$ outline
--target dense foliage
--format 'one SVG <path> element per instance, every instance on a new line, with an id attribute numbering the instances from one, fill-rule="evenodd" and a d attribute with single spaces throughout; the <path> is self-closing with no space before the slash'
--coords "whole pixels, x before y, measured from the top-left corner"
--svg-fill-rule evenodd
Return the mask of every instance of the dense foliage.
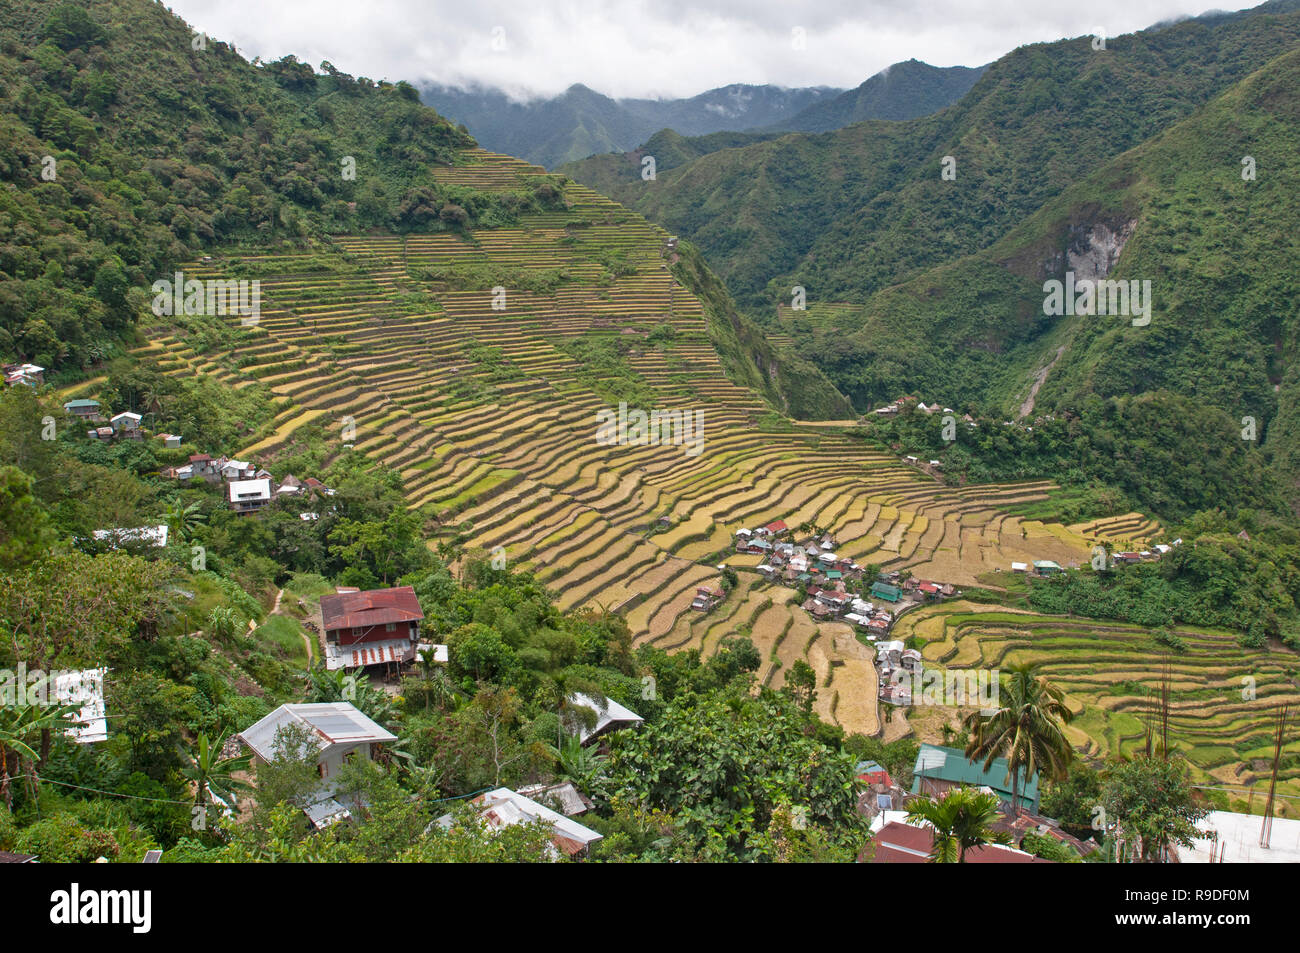
<path id="1" fill-rule="evenodd" d="M 424 231 L 512 221 L 521 210 L 563 206 L 560 190 L 544 177 L 522 192 L 497 194 L 440 185 L 430 175 L 431 166 L 449 163 L 473 140 L 419 103 L 414 87 L 351 77 L 324 63 L 319 72 L 290 56 L 270 64 L 246 63 L 229 44 L 196 34 L 161 6 L 129 0 L 96 0 L 88 5 L 36 0 L 6 5 L 0 17 L 0 183 L 0 338 L 0 353 L 51 367 L 77 368 L 111 354 L 146 302 L 145 288 L 205 247 L 252 237 L 263 243 L 373 226 Z"/>

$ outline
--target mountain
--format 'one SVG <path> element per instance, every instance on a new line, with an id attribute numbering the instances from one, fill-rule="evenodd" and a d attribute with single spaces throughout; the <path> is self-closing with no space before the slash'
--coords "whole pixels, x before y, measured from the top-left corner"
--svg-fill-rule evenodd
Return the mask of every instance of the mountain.
<path id="1" fill-rule="evenodd" d="M 497 89 L 430 85 L 421 90 L 422 101 L 461 124 L 486 148 L 526 158 L 551 168 L 607 153 L 623 153 L 637 148 L 638 155 L 653 154 L 659 159 L 654 138 L 667 132 L 696 141 L 686 148 L 696 157 L 718 149 L 763 141 L 787 131 L 826 131 L 869 119 L 908 119 L 928 115 L 961 99 L 985 68 L 933 67 L 914 59 L 891 66 L 848 92 L 826 87 L 788 89 L 774 86 L 733 84 L 683 99 L 613 99 L 579 84 L 554 97 L 518 102 Z"/>
<path id="2" fill-rule="evenodd" d="M 648 183 L 615 156 L 564 168 L 697 243 L 742 306 L 866 411 L 907 392 L 1003 418 L 1056 412 L 1075 419 L 1074 446 L 1108 448 L 1083 460 L 1080 473 L 1123 487 L 1135 503 L 1176 518 L 1226 500 L 1273 507 L 1279 496 L 1300 502 L 1294 467 L 1300 450 L 1294 378 L 1294 236 L 1284 223 L 1298 214 L 1291 181 L 1296 140 L 1291 58 L 1300 40 L 1300 13 L 1288 3 L 1184 22 L 1110 40 L 1103 54 L 1085 38 L 1023 48 L 993 63 L 961 102 L 933 116 L 907 122 L 867 122 L 820 135 L 792 135 L 688 158 Z M 1085 276 L 1151 280 L 1155 315 L 1149 328 L 1119 321 L 1043 314 L 1045 280 L 1064 280 L 1067 269 Z M 1268 166 L 1270 181 L 1242 182 L 1244 155 Z M 789 308 L 793 287 L 805 287 L 809 308 L 803 315 Z M 943 179 L 944 156 L 956 159 L 956 180 Z M 1253 420 L 1255 440 L 1242 442 L 1243 417 Z"/>
<path id="3" fill-rule="evenodd" d="M 915 762 L 915 743 L 879 739 L 904 719 L 927 742 L 972 699 L 917 689 L 916 708 L 883 704 L 869 635 L 829 610 L 893 571 L 962 588 L 950 599 L 906 595 L 871 621 L 925 654 L 926 666 L 1036 664 L 1075 710 L 1067 740 L 1092 762 L 1151 750 L 1149 674 L 1168 671 L 1167 750 L 1204 786 L 1261 782 L 1275 707 L 1296 702 L 1300 533 L 1271 510 L 1270 484 L 1295 412 L 1296 254 L 1300 50 L 1264 55 L 1257 35 L 1223 45 L 1215 82 L 1170 67 L 1163 83 L 1204 97 L 1160 114 L 1148 132 L 1108 100 L 1122 151 L 1091 159 L 1031 208 L 985 237 L 954 199 L 971 252 L 899 259 L 907 276 L 760 327 L 739 311 L 699 248 L 579 182 L 484 148 L 418 101 L 410 85 L 376 84 L 287 58 L 261 65 L 193 32 L 154 0 L 30 0 L 0 8 L 0 311 L 6 356 L 49 359 L 50 381 L 0 391 L 0 666 L 105 671 L 108 741 L 80 749 L 30 700 L 5 719 L 9 784 L 0 793 L 0 848 L 58 861 L 138 861 L 161 847 L 170 861 L 560 860 L 547 831 L 482 829 L 468 802 L 446 830 L 436 818 L 487 788 L 588 778 L 593 861 L 853 860 L 865 855 L 853 765 L 871 757 L 897 775 Z M 760 148 L 765 170 L 698 197 L 711 216 L 726 191 L 759 208 L 774 184 L 790 242 L 823 210 L 787 185 L 805 175 L 853 189 L 907 187 L 913 153 L 942 149 L 942 116 L 702 151 L 697 141 L 662 133 L 667 179 Z M 403 741 L 338 776 L 369 808 L 314 831 L 301 806 L 320 803 L 318 752 L 290 750 L 251 771 L 256 784 L 215 831 L 193 823 L 246 762 L 207 756 L 287 702 L 345 700 Z M 408 584 L 446 657 L 406 666 L 395 692 L 320 664 L 334 653 L 315 622 L 326 594 Z M 1042 283 L 1072 270 L 1153 283 L 1151 323 L 1042 315 Z M 861 400 L 916 384 L 988 412 L 1021 398 L 1033 416 L 1019 426 L 986 414 L 950 442 L 920 408 L 865 426 L 818 368 L 825 367 Z M 608 734 L 601 777 L 574 771 L 573 701 L 595 692 L 636 710 L 641 726 Z M 991 110 L 1016 102 L 1005 75 L 960 155 L 1029 174 L 1011 120 Z M 151 286 L 178 271 L 201 289 L 253 283 L 262 305 L 250 316 L 211 306 L 159 308 Z M 782 528 L 820 555 L 775 573 L 778 553 L 739 527 Z M 1084 826 L 1102 780 L 1081 764 L 1055 789 Z M 994 456 L 1028 444 L 1042 452 L 1037 472 L 965 481 Z M 202 454 L 235 456 L 269 476 L 242 486 L 201 479 Z M 1103 142 L 1057 116 L 1043 153 Z M 1118 547 L 1164 552 L 1103 574 L 1086 567 Z M 84 397 L 138 439 L 86 430 Z M 1281 793 L 1300 792 L 1295 740 L 1283 751 Z M 908 463 L 907 425 L 937 436 L 932 452 Z M 1034 579 L 1009 570 L 1032 559 L 1072 567 Z M 1256 413 L 1263 440 L 1243 440 L 1237 422 Z M 1183 520 L 1163 525 L 1129 500 Z M 1005 204 L 1031 202 L 1008 181 Z"/>
<path id="4" fill-rule="evenodd" d="M 8 7 L 0 24 L 16 54 L 0 54 L 0 129 L 0 211 L 0 354 L 48 368 L 51 380 L 73 379 L 120 350 L 150 299 L 150 284 L 205 249 L 236 243 L 309 242 L 376 227 L 407 233 L 458 233 L 466 228 L 509 224 L 526 213 L 563 212 L 565 179 L 536 170 L 512 180 L 509 190 L 477 190 L 472 183 L 445 184 L 433 172 L 461 161 L 475 140 L 419 101 L 414 87 L 353 78 L 328 67 L 320 74 L 291 56 L 259 67 L 242 60 L 228 44 L 212 40 L 197 48 L 186 25 L 154 4 L 131 10 L 131 33 L 69 3 Z M 718 324 L 713 324 L 730 369 L 768 394 L 780 408 L 816 416 L 840 416 L 847 406 L 815 369 L 788 355 L 780 359 L 711 283 Z M 712 280 L 701 262 L 690 273 L 706 284 Z M 798 387 L 787 382 L 797 365 Z"/>
<path id="5" fill-rule="evenodd" d="M 1001 415 L 1057 415 L 1090 421 L 1104 431 L 1118 418 L 1148 436 L 1143 450 L 1076 429 L 1075 438 L 1115 484 L 1158 513 L 1182 518 L 1196 509 L 1267 505 L 1273 479 L 1288 501 L 1300 501 L 1300 282 L 1293 264 L 1300 251 L 1294 228 L 1300 208 L 1300 48 L 1295 48 L 1229 88 L 1188 119 L 1115 158 L 1050 201 L 992 245 L 887 288 L 795 335 L 800 353 L 821 355 L 818 365 L 862 407 L 903 392 L 928 393 L 955 407 L 984 406 Z M 1137 283 L 1149 315 L 1045 315 L 1046 281 L 1065 281 L 1067 271 L 1082 279 Z M 1255 179 L 1243 179 L 1243 156 L 1259 164 Z"/>
<path id="6" fill-rule="evenodd" d="M 1242 13 L 1196 19 L 1109 40 L 1105 51 L 1093 51 L 1088 37 L 1022 47 L 991 64 L 963 99 L 933 116 L 899 122 L 872 121 L 821 134 L 796 134 L 704 153 L 645 182 L 640 176 L 640 150 L 627 156 L 602 156 L 564 166 L 562 170 L 697 243 L 743 309 L 755 315 L 770 315 L 798 284 L 814 302 L 860 301 L 883 287 L 988 245 L 1071 183 L 1181 119 L 1295 43 L 1300 34 L 1294 1 Z M 945 155 L 955 160 L 956 181 L 941 179 Z"/>
<path id="7" fill-rule="evenodd" d="M 987 67 L 937 67 L 912 59 L 894 65 L 874 75 L 855 88 L 830 99 L 811 104 L 792 117 L 773 127 L 785 131 L 826 132 L 871 119 L 887 119 L 902 120 L 916 118 L 936 112 L 958 101 L 968 92 Z"/>
<path id="8" fill-rule="evenodd" d="M 801 112 L 805 108 L 838 95 L 842 90 L 824 87 L 789 89 L 768 85 L 730 85 L 683 99 L 613 99 L 578 83 L 557 96 L 520 102 L 497 90 L 479 87 L 461 88 L 437 85 L 423 87 L 420 98 L 444 116 L 463 124 L 485 148 L 522 157 L 550 168 L 594 154 L 631 149 L 656 131 L 670 126 L 688 136 L 774 125 Z"/>

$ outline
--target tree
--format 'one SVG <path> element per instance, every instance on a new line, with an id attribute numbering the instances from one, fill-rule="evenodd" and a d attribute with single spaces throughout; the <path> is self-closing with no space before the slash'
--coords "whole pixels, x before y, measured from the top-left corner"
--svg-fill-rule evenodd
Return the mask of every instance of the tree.
<path id="1" fill-rule="evenodd" d="M 785 688 L 806 715 L 810 715 L 817 696 L 816 689 L 816 672 L 802 657 L 794 662 L 786 678 Z"/>
<path id="2" fill-rule="evenodd" d="M 206 516 L 200 512 L 199 503 L 195 502 L 186 505 L 178 492 L 172 495 L 164 512 L 163 519 L 173 536 L 177 539 L 183 541 L 191 538 L 196 528 L 206 521 Z"/>
<path id="3" fill-rule="evenodd" d="M 1072 714 L 1064 702 L 1062 691 L 1036 674 L 1037 664 L 1024 664 L 1012 668 L 1010 678 L 1004 681 L 999 692 L 1001 706 L 988 715 L 980 711 L 972 712 L 964 721 L 971 738 L 966 750 L 967 758 L 984 759 L 984 770 L 989 770 L 996 759 L 1001 757 L 1007 760 L 1012 790 L 1012 809 L 1017 812 L 1021 778 L 1030 778 L 1039 773 L 1054 779 L 1063 778 L 1073 756 L 1073 749 L 1065 735 L 1063 725 L 1071 720 Z"/>
<path id="4" fill-rule="evenodd" d="M 213 744 L 206 733 L 200 733 L 192 749 L 185 750 L 186 762 L 181 769 L 182 775 L 195 786 L 195 807 L 205 812 L 210 799 L 214 797 L 234 809 L 238 808 L 237 800 L 238 792 L 248 790 L 252 787 L 244 780 L 234 777 L 236 772 L 249 770 L 251 753 L 225 759 L 221 755 L 227 736 L 222 734 Z"/>
<path id="5" fill-rule="evenodd" d="M 33 746 L 41 738 L 53 730 L 67 727 L 81 709 L 76 705 L 43 704 L 44 699 L 25 698 L 0 699 L 0 752 L 0 794 L 8 809 L 12 809 L 13 798 L 10 783 L 12 777 L 23 775 L 27 777 L 33 799 L 38 795 L 39 782 L 35 767 L 43 758 Z M 17 686 L 24 694 L 52 689 L 48 678 L 44 685 L 31 686 L 27 685 Z"/>
<path id="6" fill-rule="evenodd" d="M 804 824 L 823 830 L 835 845 L 860 847 L 863 821 L 857 812 L 853 765 L 849 758 L 807 736 L 807 717 L 783 694 L 765 690 L 755 699 L 744 684 L 728 683 L 731 688 L 701 697 L 690 693 L 675 697 L 656 723 L 614 736 L 611 765 L 601 786 L 605 801 L 620 796 L 631 807 L 671 814 L 687 848 L 707 860 L 769 860 L 772 842 L 755 838 L 770 827 L 778 804 L 798 812 Z"/>
<path id="7" fill-rule="evenodd" d="M 934 863 L 964 863 L 966 851 L 970 848 L 989 844 L 1007 844 L 1011 840 L 1006 832 L 994 830 L 991 826 L 998 816 L 999 799 L 996 794 L 963 787 L 952 789 L 937 798 L 920 798 L 910 801 L 908 807 L 908 821 L 925 823 L 934 831 L 934 840 L 929 860 Z"/>
<path id="8" fill-rule="evenodd" d="M 1143 862 L 1159 862 L 1173 844 L 1190 848 L 1198 832 L 1195 824 L 1208 814 L 1208 810 L 1193 801 L 1189 775 L 1185 768 L 1162 758 L 1139 758 L 1115 766 L 1102 786 L 1101 804 L 1117 828 L 1117 836 L 1121 843 L 1121 857 L 1131 851 Z"/>
<path id="9" fill-rule="evenodd" d="M 48 523 L 48 515 L 32 494 L 33 481 L 31 477 L 15 466 L 0 467 L 0 571 L 8 571 L 29 565 L 43 554 L 53 542 L 54 534 Z"/>
<path id="10" fill-rule="evenodd" d="M 404 680 L 404 694 L 409 702 L 417 702 L 422 697 L 425 711 L 435 706 L 442 711 L 454 706 L 459 695 L 453 682 L 447 673 L 445 666 L 435 661 L 435 648 L 420 649 L 417 669 L 419 673 L 418 677 L 409 677 Z"/>
<path id="11" fill-rule="evenodd" d="M 603 771 L 608 761 L 608 757 L 597 753 L 594 748 L 582 745 L 580 734 L 572 733 L 564 736 L 559 745 L 547 747 L 558 766 L 557 776 L 569 779 L 585 789 L 592 780 Z"/>

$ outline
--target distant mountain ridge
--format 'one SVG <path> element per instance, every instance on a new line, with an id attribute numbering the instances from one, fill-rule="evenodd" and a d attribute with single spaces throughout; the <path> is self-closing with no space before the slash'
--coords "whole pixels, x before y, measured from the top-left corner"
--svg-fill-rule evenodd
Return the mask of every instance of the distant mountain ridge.
<path id="1" fill-rule="evenodd" d="M 774 133 L 794 131 L 827 131 L 868 119 L 910 119 L 930 114 L 960 99 L 975 84 L 985 67 L 935 67 L 912 59 L 889 67 L 849 91 L 828 87 L 785 88 L 771 85 L 732 84 L 682 99 L 614 99 L 577 83 L 558 96 L 525 102 L 514 101 L 504 92 L 491 88 L 430 85 L 420 89 L 422 101 L 453 121 L 462 124 L 486 148 L 525 158 L 551 168 L 597 154 L 631 151 L 665 129 L 684 137 L 705 137 L 720 133 L 750 133 L 750 140 L 728 140 L 722 148 L 770 138 Z"/>
<path id="2" fill-rule="evenodd" d="M 821 132 L 832 131 L 853 123 L 876 119 L 903 120 L 918 118 L 938 111 L 963 98 L 988 67 L 936 67 L 914 59 L 892 65 L 872 76 L 857 87 L 832 98 L 811 104 L 789 120 L 778 124 L 781 131 Z"/>
<path id="3" fill-rule="evenodd" d="M 707 91 L 691 98 L 670 100 L 614 99 L 577 83 L 558 96 L 519 103 L 500 90 L 478 87 L 466 89 L 444 86 L 426 86 L 420 90 L 422 101 L 453 121 L 463 124 L 485 148 L 522 157 L 550 168 L 594 154 L 631 149 L 662 128 L 670 127 L 689 135 L 757 128 L 783 122 L 819 101 L 832 99 L 844 91 L 828 87 L 787 89 L 775 86 L 735 84 Z"/>

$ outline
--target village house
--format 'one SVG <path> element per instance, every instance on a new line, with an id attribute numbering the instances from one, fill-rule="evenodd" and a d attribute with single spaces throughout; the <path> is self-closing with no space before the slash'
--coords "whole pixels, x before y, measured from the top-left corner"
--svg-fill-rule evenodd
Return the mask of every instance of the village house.
<path id="1" fill-rule="evenodd" d="M 256 468 L 249 462 L 223 458 L 218 461 L 214 459 L 213 464 L 221 479 L 228 482 L 237 481 L 243 481 L 256 479 Z"/>
<path id="2" fill-rule="evenodd" d="M 231 481 L 228 486 L 228 498 L 231 510 L 240 515 L 245 515 L 256 512 L 266 506 L 272 500 L 271 481 L 267 479 Z"/>
<path id="3" fill-rule="evenodd" d="M 322 828 L 350 817 L 350 812 L 332 796 L 337 788 L 338 775 L 344 764 L 357 757 L 373 760 L 377 746 L 395 741 L 397 737 L 347 702 L 282 705 L 236 736 L 252 751 L 255 765 L 271 762 L 282 753 L 283 730 L 296 726 L 317 746 L 316 762 L 318 775 L 322 782 L 316 801 L 303 809 L 314 827 Z"/>
<path id="4" fill-rule="evenodd" d="M 913 772 L 913 794 L 935 796 L 955 787 L 967 786 L 992 789 L 1006 804 L 1012 800 L 1012 779 L 1005 759 L 997 758 L 986 771 L 983 759 L 972 760 L 956 749 L 922 743 L 918 753 Z M 1038 774 L 1026 777 L 1026 772 L 1021 768 L 1018 789 L 1018 799 L 1021 806 L 1036 815 L 1039 810 Z"/>
<path id="5" fill-rule="evenodd" d="M 110 418 L 110 423 L 117 436 L 129 439 L 141 439 L 140 426 L 142 415 L 131 412 L 122 412 Z"/>
<path id="6" fill-rule="evenodd" d="M 219 463 L 206 453 L 190 455 L 189 460 L 190 477 L 197 477 L 212 482 L 219 482 L 221 478 L 220 471 L 220 466 L 224 464 L 224 459 Z"/>
<path id="7" fill-rule="evenodd" d="M 162 441 L 166 449 L 176 449 L 181 446 L 182 436 L 168 433 L 158 433 L 155 438 Z"/>
<path id="8" fill-rule="evenodd" d="M 551 849 L 570 858 L 585 857 L 591 844 L 603 838 L 602 834 L 598 833 L 520 793 L 504 787 L 491 790 L 470 801 L 480 812 L 481 817 L 490 829 L 497 830 L 520 824 L 548 823 L 552 826 Z M 451 814 L 446 814 L 433 823 L 450 830 L 455 820 Z"/>
<path id="9" fill-rule="evenodd" d="M 929 826 L 908 822 L 905 811 L 882 811 L 873 821 L 871 829 L 873 835 L 859 856 L 859 862 L 882 863 L 928 863 L 934 840 L 934 832 Z M 1034 863 L 1054 863 L 1015 848 L 993 844 L 969 847 L 964 854 L 964 862 L 977 864 Z"/>
<path id="10" fill-rule="evenodd" d="M 537 783 L 518 788 L 517 794 L 534 800 L 568 817 L 582 814 L 594 808 L 593 802 L 579 791 L 571 780 L 549 784 Z"/>
<path id="11" fill-rule="evenodd" d="M 896 602 L 901 599 L 902 593 L 900 588 L 891 584 L 878 581 L 872 584 L 870 593 L 873 598 L 877 598 L 887 602 Z"/>
<path id="12" fill-rule="evenodd" d="M 5 383 L 10 386 L 22 385 L 34 387 L 44 383 L 44 368 L 30 363 L 4 364 L 3 368 Z"/>
<path id="13" fill-rule="evenodd" d="M 79 419 L 90 421 L 100 419 L 101 402 L 91 399 L 78 399 L 68 401 L 63 404 L 65 412 Z"/>
<path id="14" fill-rule="evenodd" d="M 330 670 L 352 669 L 381 664 L 394 666 L 413 661 L 418 648 L 419 622 L 425 618 L 412 587 L 405 586 L 371 591 L 343 590 L 322 596 L 320 603 L 321 628 L 326 668 Z"/>
<path id="15" fill-rule="evenodd" d="M 709 611 L 718 605 L 723 599 L 725 594 L 721 588 L 702 586 L 697 588 L 695 597 L 691 604 L 691 609 L 699 611 Z"/>
<path id="16" fill-rule="evenodd" d="M 576 692 L 566 697 L 569 706 L 590 709 L 596 717 L 593 725 L 571 714 L 565 719 L 567 729 L 578 734 L 581 744 L 585 745 L 589 744 L 608 732 L 624 727 L 642 723 L 644 718 L 610 698 L 598 698 L 584 693 Z"/>

